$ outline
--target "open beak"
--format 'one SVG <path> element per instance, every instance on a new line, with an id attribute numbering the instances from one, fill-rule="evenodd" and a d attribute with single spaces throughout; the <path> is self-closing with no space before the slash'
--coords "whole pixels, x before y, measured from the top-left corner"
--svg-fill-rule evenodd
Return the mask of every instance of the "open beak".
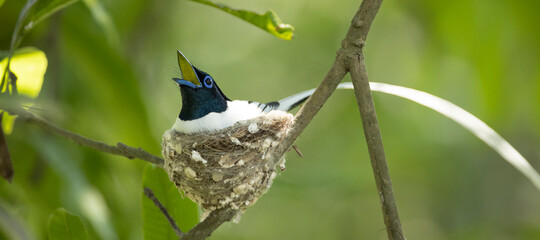
<path id="1" fill-rule="evenodd" d="M 192 88 L 197 88 L 202 86 L 202 85 L 195 71 L 195 70 L 187 58 L 179 51 L 177 51 L 178 61 L 178 62 L 182 77 L 180 78 L 174 78 L 172 79 L 180 85 L 188 86 Z"/>

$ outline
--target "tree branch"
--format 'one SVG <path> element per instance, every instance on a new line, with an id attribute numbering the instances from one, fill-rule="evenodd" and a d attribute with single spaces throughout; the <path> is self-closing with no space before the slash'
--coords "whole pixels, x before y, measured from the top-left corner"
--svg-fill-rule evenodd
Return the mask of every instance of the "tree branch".
<path id="1" fill-rule="evenodd" d="M 205 239 L 211 235 L 219 226 L 225 222 L 231 221 L 231 220 L 237 213 L 237 211 L 229 208 L 222 208 L 224 209 L 219 209 L 212 211 L 208 217 L 203 221 L 198 224 L 185 234 L 180 240 L 196 240 Z"/>
<path id="2" fill-rule="evenodd" d="M 372 98 L 362 53 L 366 38 L 372 23 L 382 3 L 382 0 L 364 0 L 353 18 L 347 34 L 342 43 L 342 47 L 337 52 L 336 59 L 323 80 L 312 95 L 306 102 L 295 116 L 295 123 L 283 141 L 269 157 L 276 163 L 281 159 L 335 90 L 347 72 L 352 71 L 351 73 L 355 86 L 359 108 L 360 109 L 373 168 L 377 186 L 383 207 L 383 213 L 389 239 L 404 239 L 392 189 L 390 178 L 382 146 L 382 142 Z M 216 222 L 211 226 L 214 230 L 225 221 L 229 222 L 230 218 L 216 218 Z M 358 76 L 363 76 L 360 80 Z M 365 84 L 368 84 L 366 89 Z"/>
<path id="3" fill-rule="evenodd" d="M 325 77 L 312 95 L 306 102 L 295 116 L 295 123 L 288 134 L 285 138 L 282 143 L 271 156 L 276 163 L 288 150 L 327 100 L 337 87 L 349 69 L 351 58 L 350 56 L 355 56 L 362 51 L 368 32 L 382 2 L 382 0 L 364 0 L 352 20 L 348 31 L 342 43 L 342 47 L 337 52 L 336 59 Z"/>
<path id="4" fill-rule="evenodd" d="M 371 25 L 382 3 L 382 0 L 364 0 L 352 21 L 346 36 L 342 43 L 335 60 L 329 71 L 314 93 L 303 106 L 295 117 L 295 123 L 286 137 L 270 157 L 277 163 L 284 155 L 307 126 L 333 92 L 346 73 L 350 70 L 361 115 L 376 182 L 380 195 L 385 222 L 389 239 L 404 239 L 387 166 L 375 110 L 369 86 L 364 59 L 362 52 Z M 32 113 L 24 111 L 14 113 L 24 120 L 35 124 L 45 129 L 72 140 L 78 144 L 88 146 L 97 150 L 130 158 L 138 158 L 162 166 L 164 160 L 139 148 L 138 149 L 119 143 L 115 147 L 82 136 L 58 127 L 42 118 Z M 220 209 L 212 212 L 205 220 L 183 235 L 181 239 L 203 239 L 207 237 L 224 222 L 230 221 L 237 212 L 230 209 Z"/>
<path id="5" fill-rule="evenodd" d="M 18 115 L 19 119 L 33 124 L 58 135 L 69 139 L 79 145 L 87 146 L 96 150 L 116 155 L 124 156 L 129 159 L 137 158 L 157 165 L 161 167 L 164 163 L 163 159 L 147 152 L 140 148 L 131 147 L 119 142 L 114 146 L 88 138 L 83 136 L 59 127 L 37 115 L 21 108 L 10 108 L 6 110 L 13 115 Z M 2 110 L 5 107 L 10 107 L 8 106 L 2 106 Z"/>
<path id="6" fill-rule="evenodd" d="M 346 36 L 342 43 L 342 48 L 338 50 L 336 59 L 330 70 L 323 81 L 297 114 L 295 118 L 296 122 L 285 139 L 271 157 L 277 162 L 287 151 L 333 92 L 346 73 L 350 71 L 362 119 L 364 131 L 373 169 L 374 175 L 382 206 L 384 219 L 389 239 L 405 239 L 402 230 L 396 203 L 394 196 L 389 172 L 386 161 L 374 104 L 370 89 L 363 55 L 362 51 L 369 31 L 373 21 L 382 3 L 382 0 L 364 0 L 352 21 Z"/>
<path id="7" fill-rule="evenodd" d="M 382 207 L 383 216 L 387 231 L 388 239 L 397 240 L 405 239 L 402 229 L 396 202 L 393 191 L 389 170 L 387 164 L 381 135 L 367 73 L 364 56 L 362 51 L 370 28 L 375 17 L 382 3 L 382 0 L 364 0 L 361 5 L 359 10 L 351 23 L 349 30 L 350 38 L 346 38 L 342 47 L 347 50 L 349 68 L 359 109 L 361 115 L 364 132 L 376 183 Z"/>
<path id="8" fill-rule="evenodd" d="M 370 155 L 371 163 L 373 170 L 376 184 L 382 206 L 383 215 L 389 240 L 390 239 L 397 240 L 405 239 L 403 234 L 392 186 L 390 175 L 385 156 L 383 145 L 374 104 L 367 76 L 363 53 L 360 53 L 356 59 L 352 61 L 350 71 L 359 109 L 361 115 L 365 137 Z"/>
<path id="9" fill-rule="evenodd" d="M 178 226 L 175 221 L 169 214 L 167 210 L 156 197 L 151 189 L 144 187 L 144 193 L 154 204 L 167 219 L 170 225 L 173 229 L 179 240 L 194 240 L 205 239 L 211 235 L 222 223 L 229 221 L 237 214 L 237 210 L 235 210 L 228 208 L 220 209 L 212 211 L 209 216 L 205 218 L 205 220 L 199 223 L 186 233 L 182 232 Z"/>
<path id="10" fill-rule="evenodd" d="M 151 189 L 147 187 L 144 188 L 144 193 L 154 204 L 167 219 L 170 225 L 173 229 L 178 238 L 183 239 L 181 238 L 185 235 L 184 234 L 180 229 L 173 218 L 170 216 L 167 210 L 156 197 Z"/>

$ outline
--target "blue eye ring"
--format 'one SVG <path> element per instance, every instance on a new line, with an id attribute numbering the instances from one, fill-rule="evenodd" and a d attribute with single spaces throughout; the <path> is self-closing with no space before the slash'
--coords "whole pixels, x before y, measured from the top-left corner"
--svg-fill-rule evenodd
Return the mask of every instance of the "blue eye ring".
<path id="1" fill-rule="evenodd" d="M 213 85 L 213 81 L 212 77 L 208 76 L 206 76 L 203 81 L 204 86 L 207 88 L 211 88 Z"/>

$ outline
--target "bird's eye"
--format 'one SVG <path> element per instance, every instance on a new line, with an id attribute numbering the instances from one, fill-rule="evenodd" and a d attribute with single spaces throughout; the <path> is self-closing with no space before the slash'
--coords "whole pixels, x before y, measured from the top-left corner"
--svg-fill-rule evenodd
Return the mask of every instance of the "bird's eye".
<path id="1" fill-rule="evenodd" d="M 213 81 L 212 77 L 208 76 L 207 75 L 204 79 L 203 84 L 204 82 L 205 87 L 210 88 L 213 86 Z"/>

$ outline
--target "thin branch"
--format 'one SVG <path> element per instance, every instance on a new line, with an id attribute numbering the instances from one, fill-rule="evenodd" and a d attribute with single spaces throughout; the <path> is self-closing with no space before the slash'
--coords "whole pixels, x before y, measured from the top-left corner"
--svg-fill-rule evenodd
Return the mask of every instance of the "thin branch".
<path id="1" fill-rule="evenodd" d="M 163 167 L 164 160 L 161 158 L 149 153 L 142 149 L 128 146 L 122 143 L 118 142 L 116 146 L 109 145 L 105 143 L 94 140 L 75 133 L 59 127 L 52 123 L 35 114 L 22 109 L 23 108 L 11 108 L 6 111 L 13 115 L 18 115 L 19 119 L 33 124 L 53 133 L 71 140 L 77 144 L 85 146 L 104 152 L 125 157 L 129 159 L 137 158 Z"/>
<path id="2" fill-rule="evenodd" d="M 277 163 L 284 155 L 307 126 L 333 92 L 346 73 L 350 71 L 355 85 L 359 107 L 363 121 L 368 147 L 371 156 L 376 182 L 380 193 L 384 217 L 389 239 L 404 239 L 392 192 L 392 188 L 385 159 L 373 102 L 367 81 L 367 75 L 363 58 L 362 52 L 368 32 L 383 0 L 364 0 L 352 21 L 346 36 L 342 43 L 342 47 L 338 50 L 336 59 L 324 79 L 313 94 L 302 107 L 295 117 L 295 123 L 286 137 L 270 157 Z M 131 158 L 137 158 L 160 165 L 164 164 L 162 159 L 150 154 L 141 149 L 132 148 L 119 143 L 116 147 L 92 140 L 60 128 L 29 112 L 25 111 L 19 114 L 22 118 L 52 132 L 72 140 L 78 144 L 88 146 L 98 150 Z M 229 221 L 235 216 L 236 211 L 229 209 L 222 209 L 214 211 L 202 222 L 183 235 L 182 239 L 203 239 L 207 237 L 224 222 Z"/>
<path id="3" fill-rule="evenodd" d="M 400 240 L 405 239 L 402 229 L 396 202 L 393 191 L 390 174 L 387 164 L 381 135 L 367 73 L 364 56 L 362 51 L 371 25 L 382 3 L 382 0 L 364 0 L 357 14 L 351 23 L 349 30 L 350 38 L 346 38 L 343 44 L 343 48 L 348 50 L 348 65 L 354 87 L 358 105 L 362 120 L 364 132 L 370 156 L 373 171 L 382 207 L 383 216 L 386 227 L 388 238 L 394 240 Z"/>
<path id="4" fill-rule="evenodd" d="M 169 215 L 167 210 L 155 196 L 153 192 L 150 188 L 146 187 L 144 189 L 144 193 L 154 204 L 161 212 L 167 219 L 169 223 L 180 240 L 184 235 L 184 234 L 180 229 L 172 217 Z"/>
<path id="5" fill-rule="evenodd" d="M 382 140 L 374 104 L 368 80 L 363 54 L 361 53 L 351 64 L 350 72 L 357 100 L 357 102 L 361 116 L 366 140 L 370 156 L 373 171 L 382 207 L 383 215 L 389 240 L 390 239 L 399 240 L 405 239 L 403 234 L 398 211 L 397 206 L 392 187 L 391 179 L 385 156 Z"/>
<path id="6" fill-rule="evenodd" d="M 321 83 L 310 98 L 306 102 L 295 116 L 295 122 L 281 144 L 276 149 L 269 157 L 276 163 L 280 160 L 307 126 L 316 114 L 334 91 L 341 80 L 347 72 L 345 66 L 344 57 L 338 51 L 338 55 L 331 68 Z"/>
<path id="7" fill-rule="evenodd" d="M 176 234 L 180 240 L 194 240 L 205 239 L 211 235 L 219 226 L 225 222 L 229 221 L 237 214 L 237 210 L 229 209 L 231 208 L 221 209 L 215 210 L 211 212 L 209 216 L 199 223 L 186 233 L 182 232 L 178 226 L 175 221 L 169 214 L 167 210 L 156 197 L 153 192 L 150 188 L 144 187 L 144 193 L 154 204 L 161 212 L 166 218 Z"/>
<path id="8" fill-rule="evenodd" d="M 362 51 L 369 31 L 373 21 L 382 3 L 382 0 L 364 0 L 352 21 L 347 34 L 342 43 L 342 48 L 338 50 L 336 59 L 330 70 L 323 81 L 297 114 L 295 118 L 296 122 L 282 143 L 271 156 L 276 163 L 284 155 L 333 92 L 346 73 L 350 71 L 354 86 L 358 104 L 362 119 L 364 130 L 378 191 L 380 196 L 387 233 L 389 239 L 404 239 L 398 212 L 392 188 L 376 114 L 370 89 L 363 55 Z"/>
<path id="9" fill-rule="evenodd" d="M 231 221 L 231 220 L 237 213 L 237 211 L 229 208 L 222 208 L 224 209 L 213 210 L 210 214 L 206 219 L 198 224 L 185 234 L 180 240 L 196 240 L 205 239 L 211 235 L 219 226 L 225 222 Z"/>
<path id="10" fill-rule="evenodd" d="M 276 163 L 285 154 L 330 96 L 335 90 L 347 72 L 350 64 L 350 56 L 361 52 L 363 47 L 372 22 L 375 17 L 383 0 L 364 0 L 355 15 L 352 21 L 348 31 L 342 43 L 342 47 L 337 52 L 336 60 L 323 80 L 312 95 L 306 102 L 295 116 L 295 123 L 288 134 L 285 138 L 282 143 L 271 156 Z"/>

